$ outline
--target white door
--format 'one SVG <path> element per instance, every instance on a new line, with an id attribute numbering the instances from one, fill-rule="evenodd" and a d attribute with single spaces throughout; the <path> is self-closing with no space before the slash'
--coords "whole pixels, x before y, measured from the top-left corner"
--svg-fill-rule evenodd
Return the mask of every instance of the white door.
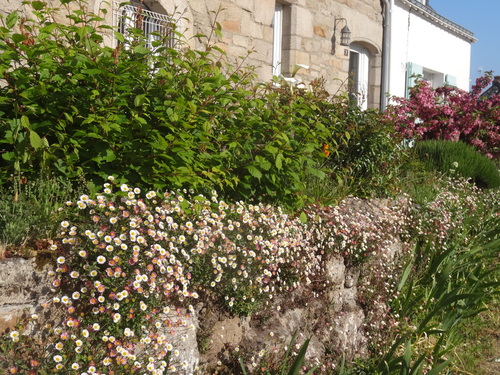
<path id="1" fill-rule="evenodd" d="M 350 48 L 349 73 L 349 89 L 351 97 L 357 102 L 358 106 L 363 109 L 367 109 L 368 99 L 368 88 L 369 66 L 369 54 L 367 50 L 361 46 L 351 45 Z"/>

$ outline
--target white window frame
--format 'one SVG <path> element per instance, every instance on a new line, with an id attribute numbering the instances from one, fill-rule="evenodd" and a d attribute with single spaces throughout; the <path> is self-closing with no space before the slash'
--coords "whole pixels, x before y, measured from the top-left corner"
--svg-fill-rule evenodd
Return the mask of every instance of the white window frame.
<path id="1" fill-rule="evenodd" d="M 422 78 L 426 81 L 435 89 L 439 87 L 444 85 L 445 81 L 445 74 L 429 69 L 428 69 L 424 67 L 423 70 Z"/>
<path id="2" fill-rule="evenodd" d="M 133 38 L 127 29 L 134 28 L 141 29 L 147 37 L 146 47 L 151 50 L 154 50 L 153 42 L 163 40 L 166 47 L 174 48 L 177 42 L 176 35 L 174 32 L 176 25 L 175 21 L 171 16 L 151 11 L 142 3 L 140 7 L 130 4 L 126 4 L 122 5 L 118 2 L 114 2 L 113 13 L 113 25 L 117 27 L 117 31 L 123 35 L 127 41 L 132 41 Z M 118 44 L 116 38 L 114 43 Z"/>
<path id="3" fill-rule="evenodd" d="M 351 87 L 351 91 L 352 95 L 356 98 L 358 106 L 362 109 L 367 109 L 368 105 L 369 72 L 369 54 L 368 50 L 360 46 L 350 45 L 350 51 L 351 57 L 353 53 L 358 55 L 358 66 L 356 72 L 357 76 L 353 83 Z"/>
<path id="4" fill-rule="evenodd" d="M 282 58 L 283 36 L 283 12 L 284 8 L 282 4 L 276 3 L 275 8 L 273 21 L 272 25 L 273 29 L 273 35 L 272 68 L 272 72 L 273 76 L 280 76 L 282 71 Z"/>

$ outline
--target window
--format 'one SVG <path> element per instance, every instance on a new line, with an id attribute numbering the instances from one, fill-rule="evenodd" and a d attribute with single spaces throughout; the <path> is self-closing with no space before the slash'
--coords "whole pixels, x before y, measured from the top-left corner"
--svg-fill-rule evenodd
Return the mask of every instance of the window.
<path id="1" fill-rule="evenodd" d="M 176 44 L 176 39 L 174 31 L 175 27 L 175 22 L 170 16 L 152 11 L 143 3 L 134 2 L 120 6 L 116 1 L 113 14 L 114 18 L 114 24 L 127 40 L 131 41 L 133 38 L 129 30 L 133 28 L 142 30 L 147 37 L 147 48 L 153 50 L 155 47 L 152 42 L 161 41 L 166 47 L 174 48 Z"/>
<path id="2" fill-rule="evenodd" d="M 456 77 L 449 74 L 448 73 L 445 77 L 445 84 L 451 86 L 457 86 L 457 81 Z"/>
<path id="3" fill-rule="evenodd" d="M 273 45 L 272 68 L 272 72 L 273 76 L 277 76 L 281 75 L 282 67 L 282 60 L 283 38 L 283 5 L 277 3 L 275 7 L 273 22 Z"/>
<path id="4" fill-rule="evenodd" d="M 416 79 L 422 79 L 426 81 L 434 88 L 440 87 L 445 83 L 452 85 L 456 85 L 456 78 L 450 75 L 446 75 L 442 73 L 419 65 L 414 63 L 408 62 L 406 70 L 406 98 L 410 97 L 409 96 L 409 89 L 414 86 Z"/>
<path id="5" fill-rule="evenodd" d="M 415 81 L 419 78 L 423 76 L 423 67 L 417 64 L 410 62 L 409 61 L 406 65 L 406 82 L 405 97 L 409 99 L 410 87 L 411 89 L 415 85 Z"/>
<path id="6" fill-rule="evenodd" d="M 369 54 L 367 50 L 360 46 L 351 45 L 350 49 L 349 68 L 349 94 L 353 102 L 363 109 L 367 109 L 368 105 L 368 89 L 369 67 Z"/>
<path id="7" fill-rule="evenodd" d="M 444 74 L 424 67 L 423 70 L 423 76 L 422 78 L 428 82 L 429 82 L 432 87 L 435 88 L 439 87 L 443 85 L 445 81 L 445 76 Z"/>

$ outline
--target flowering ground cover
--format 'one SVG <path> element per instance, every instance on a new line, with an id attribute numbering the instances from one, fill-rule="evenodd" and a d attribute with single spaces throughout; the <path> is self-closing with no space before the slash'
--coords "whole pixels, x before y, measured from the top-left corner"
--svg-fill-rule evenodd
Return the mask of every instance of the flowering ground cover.
<path id="1" fill-rule="evenodd" d="M 209 297 L 218 301 L 234 314 L 246 314 L 271 308 L 273 298 L 318 280 L 325 251 L 340 253 L 350 265 L 366 262 L 376 254 L 385 253 L 395 233 L 425 250 L 406 254 L 417 281 L 419 277 L 427 283 L 428 271 L 439 279 L 443 253 L 458 261 L 463 258 L 465 267 L 471 260 L 455 250 L 457 244 L 469 250 L 491 220 L 499 217 L 493 206 L 493 216 L 486 206 L 494 197 L 493 193 L 484 193 L 463 181 L 450 180 L 436 198 L 418 211 L 404 210 L 397 216 L 384 212 L 375 220 L 369 215 L 352 214 L 349 204 L 324 209 L 312 206 L 300 216 L 287 214 L 277 207 L 226 202 L 213 191 L 209 197 L 191 194 L 187 191 L 168 192 L 163 195 L 117 184 L 111 179 L 97 196 L 81 195 L 76 202 L 68 202 L 61 212 L 59 241 L 50 246 L 57 266 L 53 275 L 53 297 L 44 307 L 59 312 L 50 323 L 42 322 L 43 313 L 33 315 L 27 324 L 3 337 L 1 356 L 11 373 L 43 374 L 54 371 L 66 374 L 83 374 L 176 373 L 188 364 L 179 360 L 178 342 L 183 339 L 185 330 L 194 329 L 188 322 L 197 299 Z M 442 318 L 436 314 L 432 302 L 419 292 L 414 296 L 405 294 L 405 280 L 394 274 L 396 260 L 389 258 L 386 267 L 377 267 L 378 272 L 362 275 L 360 303 L 393 307 L 389 310 L 383 308 L 367 318 L 366 329 L 373 332 L 373 350 L 391 364 L 387 353 L 401 354 L 396 343 L 392 351 L 384 352 L 395 334 L 408 339 L 414 334 L 420 335 L 431 330 L 425 319 L 436 329 Z M 482 299 L 474 295 L 475 300 L 466 304 L 464 310 L 452 300 L 450 307 L 465 314 L 468 310 L 472 313 Z M 443 297 L 423 282 L 413 284 L 410 290 L 435 294 L 434 301 Z M 410 301 L 424 305 L 424 313 L 407 311 Z M 38 331 L 34 341 L 22 332 L 27 328 Z M 488 265 L 483 262 L 475 277 L 483 282 L 481 273 Z M 462 283 L 463 272 L 458 269 L 453 280 Z M 499 235 L 490 233 L 482 242 L 494 240 Z M 419 356 L 434 348 L 416 349 Z M 474 260 L 488 260 L 491 252 Z M 439 359 L 424 364 L 430 369 Z"/>

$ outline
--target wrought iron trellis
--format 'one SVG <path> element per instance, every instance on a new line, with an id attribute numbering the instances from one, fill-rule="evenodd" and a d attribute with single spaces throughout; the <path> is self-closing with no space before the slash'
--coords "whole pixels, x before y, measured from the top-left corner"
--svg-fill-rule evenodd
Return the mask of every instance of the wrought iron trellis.
<path id="1" fill-rule="evenodd" d="M 176 35 L 174 32 L 176 24 L 174 19 L 171 16 L 151 11 L 143 3 L 138 6 L 129 4 L 121 5 L 117 2 L 115 2 L 113 11 L 114 25 L 125 38 L 129 40 L 134 39 L 129 29 L 134 28 L 142 30 L 147 39 L 147 48 L 154 50 L 153 42 L 157 41 L 161 41 L 162 45 L 171 48 L 175 48 L 176 42 Z"/>

